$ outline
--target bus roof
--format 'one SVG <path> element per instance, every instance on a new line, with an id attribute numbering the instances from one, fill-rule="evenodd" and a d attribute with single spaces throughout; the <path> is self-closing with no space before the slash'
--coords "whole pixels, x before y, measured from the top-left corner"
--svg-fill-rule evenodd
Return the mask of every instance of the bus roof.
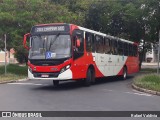
<path id="1" fill-rule="evenodd" d="M 79 26 L 78 27 L 82 30 L 83 30 L 87 32 L 94 33 L 100 35 L 101 35 L 108 38 L 116 39 L 126 42 L 133 44 L 135 42 L 131 42 L 131 41 L 120 38 L 109 35 L 99 32 L 92 30 Z"/>

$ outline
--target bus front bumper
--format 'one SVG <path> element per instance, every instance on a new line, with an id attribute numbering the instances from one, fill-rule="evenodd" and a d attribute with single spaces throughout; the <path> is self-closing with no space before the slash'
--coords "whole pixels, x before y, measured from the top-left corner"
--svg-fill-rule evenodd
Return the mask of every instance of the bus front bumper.
<path id="1" fill-rule="evenodd" d="M 31 80 L 63 80 L 61 81 L 66 80 L 71 80 L 72 78 L 72 71 L 69 69 L 59 74 L 58 77 L 34 77 L 33 73 L 31 73 L 31 72 L 28 68 L 28 78 Z M 47 73 L 46 72 L 46 74 L 47 74 Z"/>

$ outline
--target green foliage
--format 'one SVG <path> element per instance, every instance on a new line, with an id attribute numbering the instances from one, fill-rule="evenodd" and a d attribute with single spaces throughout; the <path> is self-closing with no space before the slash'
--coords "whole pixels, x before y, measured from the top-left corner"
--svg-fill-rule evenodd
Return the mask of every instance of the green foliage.
<path id="1" fill-rule="evenodd" d="M 18 62 L 22 64 L 23 63 L 27 63 L 28 59 L 28 53 L 24 48 L 23 46 L 19 46 L 17 49 L 20 51 L 16 52 L 15 56 Z"/>
<path id="2" fill-rule="evenodd" d="M 4 34 L 7 34 L 7 49 L 14 48 L 16 52 L 15 57 L 16 55 L 17 59 L 20 63 L 25 61 L 24 56 L 28 55 L 27 54 L 27 52 L 22 46 L 23 35 L 26 33 L 28 33 L 33 25 L 38 24 L 53 23 L 58 22 L 63 23 L 61 22 L 70 23 L 75 23 L 80 24 L 82 20 L 82 17 L 81 20 L 79 16 L 78 18 L 75 13 L 71 12 L 64 6 L 51 3 L 49 1 L 41 0 L 3 0 L 3 2 L 0 2 L 0 33 L 1 39 L 4 39 Z M 4 49 L 4 45 L 2 41 L 0 47 L 0 49 Z"/>
<path id="3" fill-rule="evenodd" d="M 153 68 L 142 68 L 141 71 L 143 73 L 156 73 L 157 71 L 157 69 Z"/>
<path id="4" fill-rule="evenodd" d="M 9 73 L 5 75 L 3 74 L 0 75 L 0 82 L 7 82 L 17 80 L 26 78 L 27 76 L 20 75 L 12 74 Z"/>
<path id="5" fill-rule="evenodd" d="M 4 66 L 0 66 L 0 82 L 6 81 L 10 81 L 14 80 L 23 79 L 27 77 L 27 73 L 28 67 L 26 66 L 21 66 L 13 64 L 9 64 L 8 66 L 7 64 L 7 73 L 8 74 L 4 75 Z"/>
<path id="6" fill-rule="evenodd" d="M 7 73 L 14 74 L 18 75 L 27 76 L 27 72 L 28 68 L 27 66 L 20 66 L 16 64 L 10 64 L 8 65 L 7 66 Z M 0 74 L 3 74 L 4 76 L 4 66 L 0 66 Z"/>
<path id="7" fill-rule="evenodd" d="M 121 37 L 127 39 L 138 42 L 143 38 L 146 43 L 146 41 L 155 42 L 158 40 L 158 33 L 160 29 L 160 0 L 101 0 L 42 0 L 0 0 L 0 45 L 0 49 L 4 49 L 4 42 L 1 40 L 4 39 L 4 34 L 7 34 L 7 49 L 14 48 L 16 52 L 16 56 L 20 62 L 24 62 L 24 55 L 28 54 L 26 50 L 23 50 L 22 43 L 23 35 L 29 32 L 32 26 L 36 24 L 54 23 L 58 22 L 63 23 L 71 23 L 86 27 L 91 29 L 115 36 Z"/>
<path id="8" fill-rule="evenodd" d="M 140 16 L 141 12 L 141 10 L 137 8 L 139 8 L 141 4 L 139 2 L 139 4 L 135 2 L 129 1 L 104 1 L 102 2 L 98 2 L 90 6 L 87 17 L 86 18 L 86 26 L 95 30 L 103 32 L 109 34 L 127 39 L 131 39 L 133 41 L 140 40 L 142 37 L 140 23 L 138 23 L 138 20 Z"/>

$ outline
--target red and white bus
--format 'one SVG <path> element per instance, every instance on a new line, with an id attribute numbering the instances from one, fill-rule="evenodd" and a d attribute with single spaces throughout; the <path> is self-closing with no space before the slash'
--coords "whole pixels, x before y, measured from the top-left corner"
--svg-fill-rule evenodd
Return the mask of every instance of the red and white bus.
<path id="1" fill-rule="evenodd" d="M 134 73 L 139 71 L 139 63 L 138 48 L 136 43 L 130 41 L 115 37 L 111 36 L 98 32 L 82 27 L 73 24 L 59 23 L 52 24 L 44 24 L 33 26 L 30 33 L 25 34 L 23 43 L 24 47 L 29 50 L 28 63 L 28 79 L 44 79 L 53 80 L 53 85 L 58 85 L 59 81 L 68 80 L 85 80 L 85 85 L 90 85 L 90 83 L 94 82 L 96 77 L 97 78 L 111 76 L 122 76 L 125 80 L 128 74 Z M 29 45 L 27 47 L 27 38 L 30 38 Z"/>

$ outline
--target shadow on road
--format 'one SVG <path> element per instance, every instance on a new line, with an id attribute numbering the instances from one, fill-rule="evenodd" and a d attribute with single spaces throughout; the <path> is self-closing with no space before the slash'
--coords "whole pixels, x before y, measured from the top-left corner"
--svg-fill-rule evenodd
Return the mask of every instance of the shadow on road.
<path id="1" fill-rule="evenodd" d="M 53 84 L 49 85 L 39 86 L 32 89 L 35 90 L 40 90 L 55 91 L 63 91 L 76 89 L 83 88 L 85 88 L 83 87 L 88 88 L 84 86 L 83 81 L 81 80 L 78 81 L 67 81 L 59 82 L 61 83 L 57 86 L 53 86 Z M 102 85 L 110 83 L 119 82 L 117 81 L 124 82 L 130 80 L 135 76 L 127 76 L 129 77 L 125 80 L 123 80 L 119 77 L 112 77 L 100 78 L 96 79 L 96 80 L 95 84 L 94 84 L 89 87 L 99 86 L 97 85 Z"/>

